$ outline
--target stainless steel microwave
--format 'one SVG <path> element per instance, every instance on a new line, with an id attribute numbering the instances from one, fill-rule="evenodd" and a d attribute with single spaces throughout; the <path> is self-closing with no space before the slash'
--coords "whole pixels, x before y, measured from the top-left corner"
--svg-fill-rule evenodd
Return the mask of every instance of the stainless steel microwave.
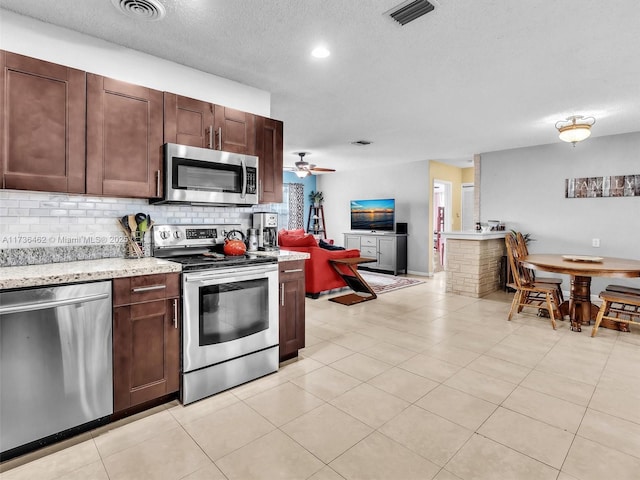
<path id="1" fill-rule="evenodd" d="M 223 204 L 228 205 L 251 205 L 258 204 L 258 157 L 196 147 L 167 143 L 164 147 L 164 195 L 162 199 L 151 201 L 155 203 Z"/>

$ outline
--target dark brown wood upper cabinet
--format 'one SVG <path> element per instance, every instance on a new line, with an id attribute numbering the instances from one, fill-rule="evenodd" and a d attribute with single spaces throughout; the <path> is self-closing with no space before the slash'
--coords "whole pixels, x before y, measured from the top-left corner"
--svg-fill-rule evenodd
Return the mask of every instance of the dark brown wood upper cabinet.
<path id="1" fill-rule="evenodd" d="M 215 144 L 214 148 L 224 151 L 251 155 L 255 155 L 256 145 L 256 136 L 255 115 L 245 112 L 218 105 L 214 106 L 214 135 Z"/>
<path id="2" fill-rule="evenodd" d="M 259 158 L 259 197 L 260 203 L 281 203 L 283 196 L 283 123 L 280 121 L 258 116 L 256 118 L 256 154 Z"/>
<path id="3" fill-rule="evenodd" d="M 163 92 L 92 74 L 87 74 L 87 193 L 92 194 L 142 198 L 159 197 L 161 193 L 161 176 L 163 133 Z"/>
<path id="4" fill-rule="evenodd" d="M 85 72 L 64 66 L 0 50 L 0 63 L 2 70 L 0 77 L 0 133 L 2 137 L 0 159 L 2 178 L 2 188 L 58 192 L 85 193 Z"/>
<path id="5" fill-rule="evenodd" d="M 210 103 L 166 92 L 164 92 L 164 143 L 173 143 L 204 148 L 213 148 L 214 142 L 213 119 L 214 105 Z"/>

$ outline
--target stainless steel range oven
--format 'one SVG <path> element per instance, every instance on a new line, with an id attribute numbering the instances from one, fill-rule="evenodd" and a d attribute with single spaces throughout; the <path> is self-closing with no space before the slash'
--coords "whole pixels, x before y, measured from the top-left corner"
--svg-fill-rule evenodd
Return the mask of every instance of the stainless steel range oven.
<path id="1" fill-rule="evenodd" d="M 154 255 L 183 263 L 182 288 L 182 358 L 181 401 L 187 404 L 272 372 L 278 369 L 278 279 L 277 258 L 253 255 L 235 256 L 223 256 L 220 248 L 226 232 L 235 226 L 229 225 L 187 225 L 181 226 L 161 225 L 153 227 Z"/>

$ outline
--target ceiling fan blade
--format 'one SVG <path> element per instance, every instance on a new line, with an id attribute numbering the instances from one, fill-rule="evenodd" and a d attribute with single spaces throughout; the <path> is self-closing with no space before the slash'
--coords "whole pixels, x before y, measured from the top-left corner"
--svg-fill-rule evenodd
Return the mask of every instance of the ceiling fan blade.
<path id="1" fill-rule="evenodd" d="M 318 167 L 315 167 L 308 169 L 313 172 L 335 172 L 336 170 L 334 169 Z"/>

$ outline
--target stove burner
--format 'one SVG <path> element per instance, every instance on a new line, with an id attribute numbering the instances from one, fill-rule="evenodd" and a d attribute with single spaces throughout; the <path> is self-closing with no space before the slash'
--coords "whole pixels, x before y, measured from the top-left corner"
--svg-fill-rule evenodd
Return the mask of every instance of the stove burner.
<path id="1" fill-rule="evenodd" d="M 276 263 L 277 259 L 274 257 L 253 255 L 230 256 L 226 256 L 222 254 L 212 253 L 205 253 L 205 254 L 178 256 L 165 259 L 183 264 L 183 271 L 189 271 L 234 266 L 238 266 L 254 264 Z"/>

